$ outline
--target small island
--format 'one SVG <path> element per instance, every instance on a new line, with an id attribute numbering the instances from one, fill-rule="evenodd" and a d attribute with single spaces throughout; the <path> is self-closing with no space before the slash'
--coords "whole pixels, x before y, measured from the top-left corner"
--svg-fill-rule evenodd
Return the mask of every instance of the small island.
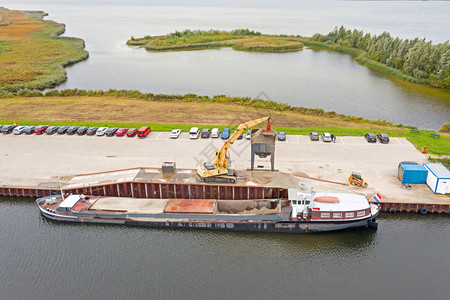
<path id="1" fill-rule="evenodd" d="M 238 29 L 229 32 L 216 30 L 203 31 L 199 30 L 186 30 L 179 32 L 178 31 L 162 36 L 146 36 L 142 38 L 136 38 L 132 37 L 127 41 L 127 45 L 132 46 L 139 46 L 143 47 L 148 51 L 165 51 L 188 50 L 198 50 L 212 48 L 230 47 L 235 50 L 242 51 L 267 52 L 274 52 L 272 53 L 299 51 L 303 48 L 302 37 L 279 35 L 264 35 L 259 32 L 246 29 Z"/>
<path id="2" fill-rule="evenodd" d="M 196 50 L 225 47 L 231 47 L 235 50 L 265 52 L 271 52 L 275 53 L 282 52 L 299 51 L 305 46 L 317 49 L 325 49 L 349 54 L 354 56 L 357 62 L 379 72 L 386 74 L 390 77 L 413 83 L 446 89 L 450 89 L 450 42 L 436 44 L 417 38 L 411 40 L 395 38 L 386 32 L 378 36 L 356 30 L 349 30 L 342 26 L 325 35 L 317 33 L 310 37 L 305 37 L 290 35 L 267 35 L 247 29 L 239 29 L 227 32 L 216 30 L 203 31 L 199 30 L 192 31 L 188 30 L 172 33 L 162 36 L 146 36 L 142 38 L 132 38 L 127 41 L 127 45 L 143 47 L 148 51 L 173 51 Z"/>

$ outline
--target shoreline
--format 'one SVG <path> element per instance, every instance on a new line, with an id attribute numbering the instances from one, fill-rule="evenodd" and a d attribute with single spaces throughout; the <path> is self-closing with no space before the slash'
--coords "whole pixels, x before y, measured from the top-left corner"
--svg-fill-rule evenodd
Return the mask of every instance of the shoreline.
<path id="1" fill-rule="evenodd" d="M 0 91 L 4 91 L 15 92 L 22 89 L 37 89 L 41 90 L 54 87 L 64 82 L 67 78 L 67 71 L 63 68 L 87 59 L 90 55 L 85 49 L 85 41 L 79 38 L 61 36 L 65 31 L 65 24 L 42 19 L 49 14 L 42 11 L 24 11 L 4 9 L 0 9 L 0 13 L 4 13 L 3 19 L 4 25 L 0 27 L 0 33 L 4 32 L 8 56 L 1 59 L 8 65 L 17 66 L 19 61 L 22 69 L 19 69 L 18 75 L 6 68 L 4 76 L 10 77 L 0 78 Z M 26 48 L 26 53 L 22 50 Z"/>

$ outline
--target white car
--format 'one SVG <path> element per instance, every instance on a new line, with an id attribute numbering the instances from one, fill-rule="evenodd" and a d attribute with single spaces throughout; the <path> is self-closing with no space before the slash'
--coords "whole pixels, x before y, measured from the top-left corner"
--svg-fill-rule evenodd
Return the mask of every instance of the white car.
<path id="1" fill-rule="evenodd" d="M 213 128 L 211 132 L 211 138 L 218 138 L 220 135 L 220 129 L 216 128 Z"/>
<path id="2" fill-rule="evenodd" d="M 170 134 L 169 137 L 173 139 L 175 139 L 179 137 L 181 133 L 181 130 L 179 129 L 173 129 Z"/>
<path id="3" fill-rule="evenodd" d="M 332 140 L 331 134 L 329 133 L 322 133 L 322 138 L 323 142 L 331 142 Z"/>
<path id="4" fill-rule="evenodd" d="M 251 139 L 251 133 L 252 129 L 248 129 L 247 133 L 246 134 L 246 139 L 249 140 Z"/>
<path id="5" fill-rule="evenodd" d="M 196 139 L 198 138 L 200 133 L 200 129 L 197 127 L 192 127 L 189 132 L 189 138 L 192 139 Z"/>
<path id="6" fill-rule="evenodd" d="M 19 135 L 25 132 L 26 128 L 26 126 L 19 126 L 15 128 L 14 127 L 13 134 L 18 135 Z"/>
<path id="7" fill-rule="evenodd" d="M 101 127 L 97 129 L 96 134 L 98 136 L 104 136 L 106 132 L 108 129 L 108 127 Z"/>

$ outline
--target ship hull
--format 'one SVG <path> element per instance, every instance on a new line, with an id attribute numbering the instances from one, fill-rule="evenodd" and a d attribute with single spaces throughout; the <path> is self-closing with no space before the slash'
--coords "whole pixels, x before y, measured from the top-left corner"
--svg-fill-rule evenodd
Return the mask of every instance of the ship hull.
<path id="1" fill-rule="evenodd" d="M 281 220 L 277 221 L 269 220 L 263 220 L 259 221 L 243 219 L 239 220 L 199 219 L 197 215 L 195 219 L 187 219 L 185 214 L 183 219 L 173 219 L 162 218 L 168 216 L 160 216 L 161 220 L 153 217 L 151 221 L 149 218 L 116 218 L 84 216 L 76 216 L 47 211 L 39 206 L 41 214 L 48 219 L 61 222 L 102 224 L 164 228 L 203 229 L 211 230 L 230 231 L 278 233 L 290 233 L 295 234 L 325 232 L 335 231 L 361 227 L 369 227 L 374 228 L 372 224 L 376 224 L 376 218 L 377 214 L 363 219 L 343 221 L 319 221 L 291 220 Z"/>

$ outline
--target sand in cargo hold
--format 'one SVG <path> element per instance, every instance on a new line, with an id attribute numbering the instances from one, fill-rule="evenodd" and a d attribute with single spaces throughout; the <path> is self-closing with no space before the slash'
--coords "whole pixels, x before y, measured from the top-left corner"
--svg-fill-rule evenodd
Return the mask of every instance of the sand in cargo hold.
<path id="1" fill-rule="evenodd" d="M 108 197 L 98 199 L 89 210 L 91 210 L 126 211 L 130 213 L 162 213 L 167 203 L 168 199 L 155 199 L 133 198 L 128 198 Z"/>

